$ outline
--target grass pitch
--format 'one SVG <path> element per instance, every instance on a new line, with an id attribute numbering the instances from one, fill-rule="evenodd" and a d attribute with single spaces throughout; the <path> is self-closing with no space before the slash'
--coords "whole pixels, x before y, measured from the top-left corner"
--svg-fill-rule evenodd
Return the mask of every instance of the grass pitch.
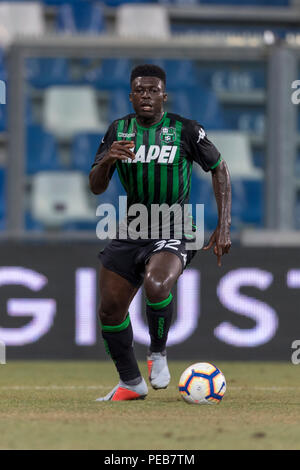
<path id="1" fill-rule="evenodd" d="M 212 406 L 188 405 L 181 399 L 177 390 L 177 384 L 182 371 L 188 366 L 188 362 L 169 362 L 172 380 L 167 390 L 154 391 L 150 388 L 148 397 L 144 401 L 95 403 L 95 399 L 106 394 L 117 382 L 117 376 L 111 362 L 11 362 L 0 366 L 0 449 L 101 449 L 114 450 L 143 449 L 164 450 L 181 449 L 300 449 L 300 366 L 284 363 L 216 362 L 227 379 L 227 391 L 221 404 Z M 146 364 L 140 363 L 142 374 L 147 377 Z"/>

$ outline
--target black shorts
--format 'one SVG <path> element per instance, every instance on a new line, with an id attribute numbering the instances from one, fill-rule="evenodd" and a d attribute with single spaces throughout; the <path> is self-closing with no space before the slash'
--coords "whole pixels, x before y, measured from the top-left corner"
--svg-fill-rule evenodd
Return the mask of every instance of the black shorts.
<path id="1" fill-rule="evenodd" d="M 185 240 L 174 239 L 162 240 L 148 240 L 113 240 L 99 253 L 99 257 L 104 267 L 118 274 L 126 279 L 132 284 L 137 287 L 143 283 L 145 266 L 153 254 L 163 251 L 168 251 L 177 255 L 182 263 L 182 272 L 195 256 L 197 250 L 187 250 L 186 246 L 189 242 Z"/>

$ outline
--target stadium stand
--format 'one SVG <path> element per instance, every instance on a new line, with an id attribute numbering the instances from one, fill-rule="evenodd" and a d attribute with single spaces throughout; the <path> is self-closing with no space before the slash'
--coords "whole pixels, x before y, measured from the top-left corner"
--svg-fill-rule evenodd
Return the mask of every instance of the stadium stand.
<path id="1" fill-rule="evenodd" d="M 82 61 L 82 64 L 85 68 L 84 79 L 89 83 L 100 89 L 109 90 L 117 88 L 128 88 L 128 78 L 130 74 L 132 66 L 132 61 L 126 58 L 122 58 L 118 59 L 108 59 L 98 60 L 86 59 Z"/>
<path id="2" fill-rule="evenodd" d="M 28 175 L 36 173 L 40 171 L 53 170 L 62 170 L 63 168 L 59 159 L 59 155 L 58 146 L 54 136 L 46 132 L 38 125 L 27 126 L 26 141 L 26 171 Z"/>
<path id="3" fill-rule="evenodd" d="M 263 209 L 263 182 L 256 180 L 246 180 L 238 178 L 234 178 L 231 182 L 232 186 L 232 230 L 235 231 L 247 227 L 262 227 L 264 214 Z M 217 222 L 217 208 L 215 202 L 215 198 L 211 182 L 211 177 L 199 177 L 199 173 L 195 171 L 196 165 L 194 165 L 194 171 L 192 177 L 192 182 L 190 200 L 192 204 L 200 203 L 204 205 L 205 226 L 207 230 L 214 230 Z"/>
<path id="4" fill-rule="evenodd" d="M 229 91 L 230 92 L 249 92 L 259 90 L 264 90 L 266 85 L 266 71 L 263 63 L 253 63 L 250 67 L 249 63 L 243 63 L 239 62 L 239 63 L 226 64 L 222 63 L 210 65 L 200 64 L 195 67 L 197 76 L 196 75 L 197 81 L 206 86 L 213 88 L 215 92 Z"/>
<path id="5" fill-rule="evenodd" d="M 46 170 L 55 171 L 67 169 L 87 173 L 99 142 L 111 121 L 132 111 L 128 98 L 128 80 L 132 67 L 141 61 L 132 57 L 107 58 L 89 57 L 77 59 L 64 57 L 36 57 L 26 59 L 25 76 L 30 86 L 26 100 L 26 173 L 31 176 Z M 266 68 L 263 63 L 208 61 L 203 63 L 188 58 L 184 60 L 174 59 L 146 59 L 166 69 L 169 98 L 167 110 L 198 120 L 205 128 L 214 142 L 226 153 L 226 138 L 237 137 L 235 151 L 225 156 L 228 161 L 233 179 L 233 191 L 237 198 L 233 210 L 236 228 L 244 223 L 261 225 L 262 221 L 263 179 L 265 115 Z M 102 34 L 115 31 L 120 38 L 133 34 L 137 37 L 171 38 L 172 33 L 201 32 L 222 32 L 220 24 L 215 28 L 197 20 L 172 24 L 170 12 L 176 10 L 176 16 L 187 6 L 221 6 L 286 7 L 291 3 L 286 0 L 161 0 L 149 1 L 133 0 L 125 2 L 118 0 L 107 0 L 103 2 L 85 0 L 45 0 L 41 2 L 0 2 L 0 43 L 4 49 L 16 34 L 27 34 L 42 35 L 49 27 L 44 18 L 51 16 L 52 32 L 56 31 L 62 34 Z M 206 201 L 206 215 L 212 228 L 216 215 L 216 208 L 210 182 L 196 170 L 191 195 L 191 202 Z M 66 140 L 69 154 L 67 161 L 62 165 L 58 145 L 61 139 Z M 0 106 L 0 132 L 7 131 L 7 107 Z M 0 80 L 7 80 L 6 59 L 0 48 Z M 101 198 L 113 198 L 120 189 L 116 180 L 112 180 L 111 187 Z M 37 96 L 43 105 L 41 116 L 37 120 L 33 110 L 33 101 Z M 40 223 L 28 213 L 26 217 L 28 227 L 41 227 Z M 244 26 L 224 25 L 224 31 L 245 31 Z M 68 227 L 86 227 L 90 221 L 71 221 Z M 252 163 L 257 154 L 260 168 Z M 239 155 L 244 155 L 243 160 L 232 160 Z M 300 112 L 298 124 L 300 130 Z"/>
<path id="6" fill-rule="evenodd" d="M 5 169 L 1 167 L 0 168 L 0 230 L 4 230 L 5 226 L 5 179 Z"/>
<path id="7" fill-rule="evenodd" d="M 71 84 L 72 80 L 70 76 L 70 65 L 68 60 L 64 58 L 28 58 L 26 61 L 26 77 L 32 87 L 37 88 L 45 88 L 50 86 L 54 84 L 57 85 L 62 85 Z"/>
<path id="8" fill-rule="evenodd" d="M 86 175 L 80 172 L 74 171 L 49 171 L 36 173 L 33 177 L 32 184 L 32 200 L 31 202 L 32 216 L 36 221 L 48 227 L 58 227 L 68 222 L 77 222 L 75 221 L 90 222 L 96 220 L 95 211 L 89 203 L 87 191 L 86 187 L 87 183 Z"/>
<path id="9" fill-rule="evenodd" d="M 111 204 L 117 209 L 119 206 L 119 196 L 126 196 L 126 194 L 118 176 L 117 171 L 115 171 L 111 179 L 109 186 L 106 191 L 97 197 L 98 203 L 99 204 L 103 204 L 107 203 Z M 116 214 L 117 216 L 118 218 L 118 214 Z"/>
<path id="10" fill-rule="evenodd" d="M 7 110 L 6 106 L 0 105 L 0 132 L 3 132 L 7 130 Z"/>
<path id="11" fill-rule="evenodd" d="M 195 62 L 191 60 L 166 60 L 161 64 L 163 68 L 165 68 L 167 76 L 167 83 L 168 89 L 173 90 L 178 90 L 183 88 L 187 88 L 199 86 L 199 82 L 197 80 L 197 70 L 195 66 Z"/>
<path id="12" fill-rule="evenodd" d="M 160 38 L 164 38 L 166 39 L 170 37 L 170 29 L 169 18 L 166 9 L 161 5 L 136 5 L 124 4 L 119 7 L 116 13 L 116 33 L 121 36 L 134 37 L 151 37 L 156 39 Z"/>
<path id="13" fill-rule="evenodd" d="M 79 1 L 73 4 L 65 3 L 58 7 L 57 24 L 57 30 L 64 33 L 72 34 L 76 33 L 97 34 L 105 31 L 105 21 L 103 13 L 103 5 L 97 2 L 93 3 L 84 1 Z"/>
<path id="14" fill-rule="evenodd" d="M 263 134 L 265 125 L 265 112 L 263 106 L 252 106 L 243 104 L 233 103 L 235 104 L 227 103 L 223 106 L 226 124 L 225 128 L 229 130 L 234 129 L 248 132 L 253 131 L 259 134 Z"/>
<path id="15" fill-rule="evenodd" d="M 215 132 L 210 132 L 209 137 L 214 143 L 218 149 L 221 149 L 222 156 L 226 161 L 230 169 L 230 176 L 235 179 L 240 178 L 251 180 L 262 180 L 263 176 L 263 172 L 260 168 L 256 168 L 252 162 L 250 144 L 248 136 L 246 133 L 230 131 L 224 132 L 219 131 Z"/>
<path id="16" fill-rule="evenodd" d="M 8 47 L 14 36 L 21 35 L 28 35 L 35 36 L 42 35 L 45 31 L 45 26 L 43 5 L 37 2 L 0 2 L 0 43 L 1 47 Z"/>
<path id="17" fill-rule="evenodd" d="M 108 121 L 111 122 L 121 116 L 124 116 L 132 112 L 131 103 L 130 105 L 128 94 L 129 96 L 129 90 L 121 89 L 115 89 L 110 92 L 108 111 Z"/>
<path id="18" fill-rule="evenodd" d="M 208 89 L 204 89 L 199 87 L 197 88 L 184 89 L 173 94 L 171 110 L 190 119 L 194 119 L 202 123 L 205 128 L 210 130 L 221 129 L 225 129 L 225 123 L 223 115 L 224 114 L 219 102 L 214 92 Z"/>
<path id="19" fill-rule="evenodd" d="M 235 132 L 225 132 L 219 131 L 209 133 L 209 137 L 221 152 L 222 156 L 227 163 L 230 171 L 232 186 L 232 225 L 233 229 L 240 229 L 242 225 L 247 226 L 262 226 L 263 220 L 263 173 L 262 169 L 255 167 L 252 161 L 250 143 L 247 133 Z M 192 186 L 191 199 L 194 203 L 197 201 L 205 201 L 205 221 L 207 226 L 212 229 L 216 222 L 217 215 L 214 200 L 214 196 L 210 181 L 210 176 L 206 175 L 197 165 L 194 165 L 194 172 Z"/>
<path id="20" fill-rule="evenodd" d="M 7 72 L 6 68 L 5 57 L 4 50 L 0 49 L 0 79 L 2 80 L 6 80 L 7 78 Z"/>
<path id="21" fill-rule="evenodd" d="M 74 170 L 78 170 L 87 173 L 90 171 L 95 155 L 103 137 L 103 135 L 99 135 L 99 133 L 79 133 L 74 136 L 72 141 L 71 150 L 71 168 Z"/>
<path id="22" fill-rule="evenodd" d="M 58 137 L 65 138 L 70 138 L 77 132 L 88 131 L 93 132 L 104 132 L 106 128 L 106 123 L 100 122 L 97 107 L 97 99 L 95 90 L 88 86 L 53 86 L 45 90 L 45 99 L 43 116 L 45 128 Z"/>

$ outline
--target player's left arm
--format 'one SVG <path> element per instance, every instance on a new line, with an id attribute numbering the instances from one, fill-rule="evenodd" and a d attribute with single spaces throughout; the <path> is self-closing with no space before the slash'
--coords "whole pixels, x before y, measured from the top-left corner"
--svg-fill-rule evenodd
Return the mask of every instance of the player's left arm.
<path id="1" fill-rule="evenodd" d="M 231 245 L 230 233 L 231 221 L 231 187 L 229 171 L 225 161 L 223 159 L 215 168 L 211 170 L 212 176 L 212 183 L 218 210 L 218 222 L 217 227 L 210 238 L 209 243 L 204 248 L 204 250 L 208 250 L 213 247 L 214 252 L 217 257 L 218 266 L 221 266 L 221 257 L 225 254 L 229 252 Z"/>

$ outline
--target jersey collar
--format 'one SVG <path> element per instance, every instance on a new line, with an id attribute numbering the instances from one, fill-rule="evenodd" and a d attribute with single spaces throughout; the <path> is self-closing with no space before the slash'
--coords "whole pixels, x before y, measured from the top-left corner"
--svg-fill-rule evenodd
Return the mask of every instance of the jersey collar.
<path id="1" fill-rule="evenodd" d="M 140 126 L 137 121 L 136 117 L 133 119 L 135 119 L 136 125 L 138 129 L 146 131 L 157 127 L 161 125 L 165 119 L 167 114 L 167 112 L 164 112 L 162 119 L 157 123 L 152 125 L 153 126 L 146 127 Z"/>

